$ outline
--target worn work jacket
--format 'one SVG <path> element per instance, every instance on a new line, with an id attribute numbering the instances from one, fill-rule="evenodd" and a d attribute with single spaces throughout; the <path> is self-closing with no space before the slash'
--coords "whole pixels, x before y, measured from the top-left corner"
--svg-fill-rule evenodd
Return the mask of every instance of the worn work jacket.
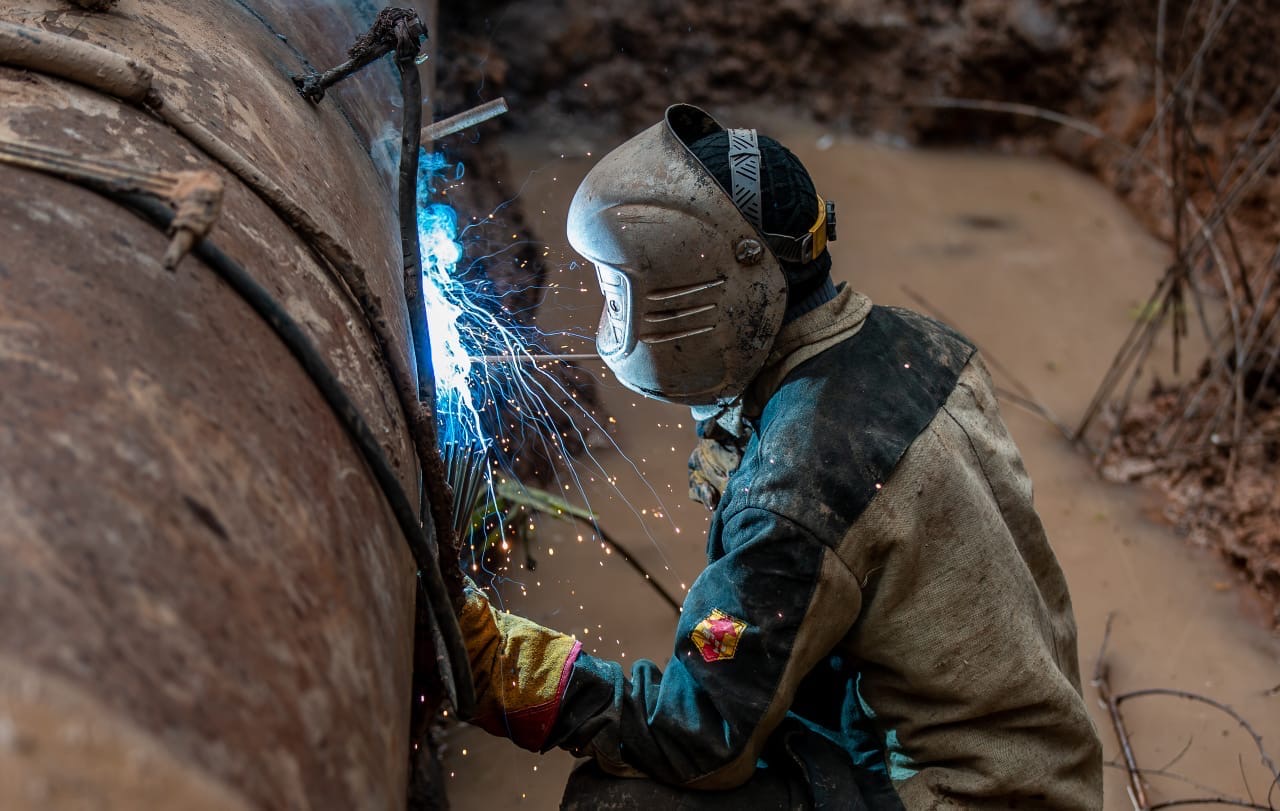
<path id="1" fill-rule="evenodd" d="M 938 323 L 910 311 L 876 306 L 846 286 L 836 299 L 788 324 L 747 400 L 762 403 L 740 466 L 729 480 L 708 534 L 708 566 L 688 591 L 669 663 L 636 662 L 628 678 L 619 664 L 580 654 L 548 743 L 597 758 L 603 768 L 621 775 L 640 773 L 667 783 L 709 789 L 737 786 L 751 777 L 768 737 L 789 714 L 842 745 L 858 765 L 880 775 L 909 809 L 964 808 L 1099 809 L 1102 803 L 1100 746 L 1081 695 L 1074 624 L 1067 586 L 1032 503 L 1031 483 L 999 413 L 989 378 L 969 341 Z"/>

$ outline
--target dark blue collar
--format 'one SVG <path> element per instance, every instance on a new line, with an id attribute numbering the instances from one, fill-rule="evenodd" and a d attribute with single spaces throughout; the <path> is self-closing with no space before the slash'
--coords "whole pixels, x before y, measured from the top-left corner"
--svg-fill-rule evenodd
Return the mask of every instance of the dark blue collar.
<path id="1" fill-rule="evenodd" d="M 785 309 L 783 323 L 784 325 L 810 312 L 820 306 L 834 299 L 837 293 L 836 287 L 828 274 L 823 284 L 804 298 Z"/>

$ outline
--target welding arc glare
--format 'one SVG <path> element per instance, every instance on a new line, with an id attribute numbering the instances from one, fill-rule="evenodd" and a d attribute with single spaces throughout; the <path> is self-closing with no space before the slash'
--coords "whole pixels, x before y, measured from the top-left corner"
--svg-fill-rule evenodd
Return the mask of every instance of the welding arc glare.
<path id="1" fill-rule="evenodd" d="M 506 307 L 485 276 L 460 265 L 465 254 L 462 241 L 473 241 L 491 221 L 490 216 L 460 227 L 457 211 L 442 200 L 451 186 L 461 182 L 464 167 L 425 149 L 421 151 L 417 192 L 423 297 L 436 385 L 436 409 L 439 439 L 455 495 L 455 527 L 463 539 L 472 538 L 468 570 L 475 574 L 483 565 L 483 552 L 475 548 L 473 529 L 483 536 L 491 527 L 507 520 L 499 511 L 475 525 L 472 514 L 484 495 L 490 505 L 496 502 L 499 481 L 514 482 L 517 461 L 545 460 L 552 491 L 586 501 L 586 493 L 574 464 L 575 458 L 610 482 L 613 478 L 594 456 L 583 432 L 589 430 L 621 452 L 564 376 L 549 369 L 544 342 L 549 336 L 526 324 Z M 495 252 L 474 261 L 491 262 L 518 244 L 506 243 Z M 507 527 L 499 526 L 506 552 Z M 492 357 L 503 357 L 508 362 L 492 363 Z M 623 455 L 624 462 L 634 469 L 635 465 Z"/>
<path id="2" fill-rule="evenodd" d="M 430 350 L 436 379 L 438 419 L 442 442 L 484 447 L 488 445 L 471 389 L 472 352 L 463 336 L 464 329 L 473 341 L 475 337 L 468 323 L 482 313 L 470 311 L 472 307 L 466 286 L 454 274 L 464 251 L 458 240 L 458 225 L 456 211 L 447 204 L 431 201 L 435 180 L 442 179 L 450 167 L 442 154 L 424 152 L 420 160 L 418 225 L 421 247 L 424 303 L 431 340 Z"/>
<path id="3" fill-rule="evenodd" d="M 491 292 L 487 281 L 459 267 L 465 253 L 462 242 L 471 226 L 460 227 L 456 210 L 442 200 L 450 185 L 461 182 L 464 166 L 450 162 L 443 154 L 421 151 L 418 184 L 418 225 L 422 259 L 423 299 L 431 342 L 430 351 L 435 377 L 437 423 L 440 442 L 455 493 L 455 526 L 465 539 L 470 533 L 472 512 L 483 495 L 495 500 L 495 473 L 510 473 L 514 461 L 523 453 L 534 453 L 547 460 L 570 460 L 560 423 L 575 424 L 573 419 L 554 420 L 552 416 L 571 417 L 559 403 L 576 401 L 560 380 L 531 364 L 487 364 L 485 355 L 531 358 L 539 335 L 502 306 L 501 297 Z M 472 572 L 481 563 L 473 546 Z M 494 260 L 496 253 L 477 261 Z M 501 514 L 491 520 L 503 521 Z"/>

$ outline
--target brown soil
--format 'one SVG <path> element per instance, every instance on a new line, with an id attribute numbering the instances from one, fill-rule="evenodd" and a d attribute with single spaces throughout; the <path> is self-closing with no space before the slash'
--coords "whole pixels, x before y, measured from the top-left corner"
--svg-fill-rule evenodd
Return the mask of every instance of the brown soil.
<path id="1" fill-rule="evenodd" d="M 1280 81 L 1274 46 L 1280 39 L 1280 18 L 1265 0 L 1218 3 L 1131 4 L 1099 0 L 968 0 L 920 2 L 909 0 L 785 0 L 767 3 L 606 0 L 516 0 L 451 4 L 442 10 L 441 115 L 503 93 L 514 108 L 503 126 L 544 132 L 562 152 L 580 154 L 652 123 L 672 100 L 690 101 L 719 109 L 743 102 L 793 108 L 834 128 L 928 144 L 987 144 L 1009 149 L 1049 151 L 1097 175 L 1122 196 L 1150 231 L 1171 243 L 1180 240 L 1163 175 L 1174 178 L 1190 200 L 1208 209 L 1236 147 L 1251 158 L 1277 125 L 1264 114 Z M 1277 470 L 1273 443 L 1276 402 L 1264 399 L 1241 421 L 1240 450 L 1224 462 L 1211 444 L 1173 458 L 1151 458 L 1147 438 L 1178 398 L 1158 393 L 1124 418 L 1123 442 L 1108 457 L 1127 479 L 1144 479 L 1169 495 L 1163 513 L 1198 541 L 1220 549 L 1247 574 L 1248 581 L 1277 604 L 1273 619 L 1280 624 L 1280 503 L 1266 486 Z M 1230 218 L 1232 261 L 1242 268 L 1261 268 L 1280 237 L 1280 188 L 1273 163 L 1243 197 Z M 1189 132 L 1181 153 L 1170 156 L 1160 138 L 1143 139 L 1156 116 L 1156 84 L 1186 88 L 1185 97 L 1165 119 Z M 1029 116 L 963 108 L 957 98 L 1027 104 Z M 1157 10 L 1165 6 L 1164 73 L 1158 80 L 1155 67 Z M 1206 49 L 1198 51 L 1215 13 L 1231 8 Z M 1215 272 L 1196 282 L 1208 297 L 1224 289 Z M 1029 108 L 1061 112 L 1073 118 L 1064 127 Z M 1215 411 L 1211 404 L 1187 418 L 1204 424 Z M 467 155 L 489 152 L 483 142 L 459 148 Z M 1275 307 L 1275 295 L 1258 306 Z"/>
<path id="2" fill-rule="evenodd" d="M 1275 477 L 1280 457 L 1280 412 L 1272 395 L 1250 419 L 1247 431 L 1234 452 L 1225 435 L 1229 427 L 1223 426 L 1223 435 L 1211 434 L 1207 442 L 1189 440 L 1171 453 L 1152 455 L 1159 434 L 1177 420 L 1185 405 L 1182 389 L 1156 386 L 1149 399 L 1132 406 L 1121 422 L 1117 445 L 1107 454 L 1102 473 L 1114 481 L 1147 480 L 1166 496 L 1160 512 L 1196 545 L 1220 551 L 1241 570 L 1243 577 L 1271 602 L 1273 624 L 1280 625 L 1280 491 Z M 1219 386 L 1210 384 L 1201 406 L 1205 419 L 1194 421 L 1193 426 L 1201 429 L 1225 398 Z M 1115 424 L 1115 415 L 1108 415 L 1108 425 Z"/>

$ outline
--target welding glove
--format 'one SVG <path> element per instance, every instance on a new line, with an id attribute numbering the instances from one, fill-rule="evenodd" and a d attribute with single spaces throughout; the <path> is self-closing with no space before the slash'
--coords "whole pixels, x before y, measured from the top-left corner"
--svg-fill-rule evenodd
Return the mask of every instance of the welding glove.
<path id="1" fill-rule="evenodd" d="M 699 440 L 689 459 L 689 496 L 712 511 L 716 508 L 730 476 L 738 467 L 742 459 L 745 443 L 725 429 L 714 419 L 699 421 L 696 427 Z"/>
<path id="2" fill-rule="evenodd" d="M 468 578 L 465 591 L 466 601 L 459 620 L 468 652 L 476 694 L 476 716 L 470 722 L 497 736 L 509 738 L 519 746 L 532 751 L 541 751 L 556 719 L 581 644 L 571 637 L 541 626 L 525 618 L 495 609 L 483 592 Z"/>

